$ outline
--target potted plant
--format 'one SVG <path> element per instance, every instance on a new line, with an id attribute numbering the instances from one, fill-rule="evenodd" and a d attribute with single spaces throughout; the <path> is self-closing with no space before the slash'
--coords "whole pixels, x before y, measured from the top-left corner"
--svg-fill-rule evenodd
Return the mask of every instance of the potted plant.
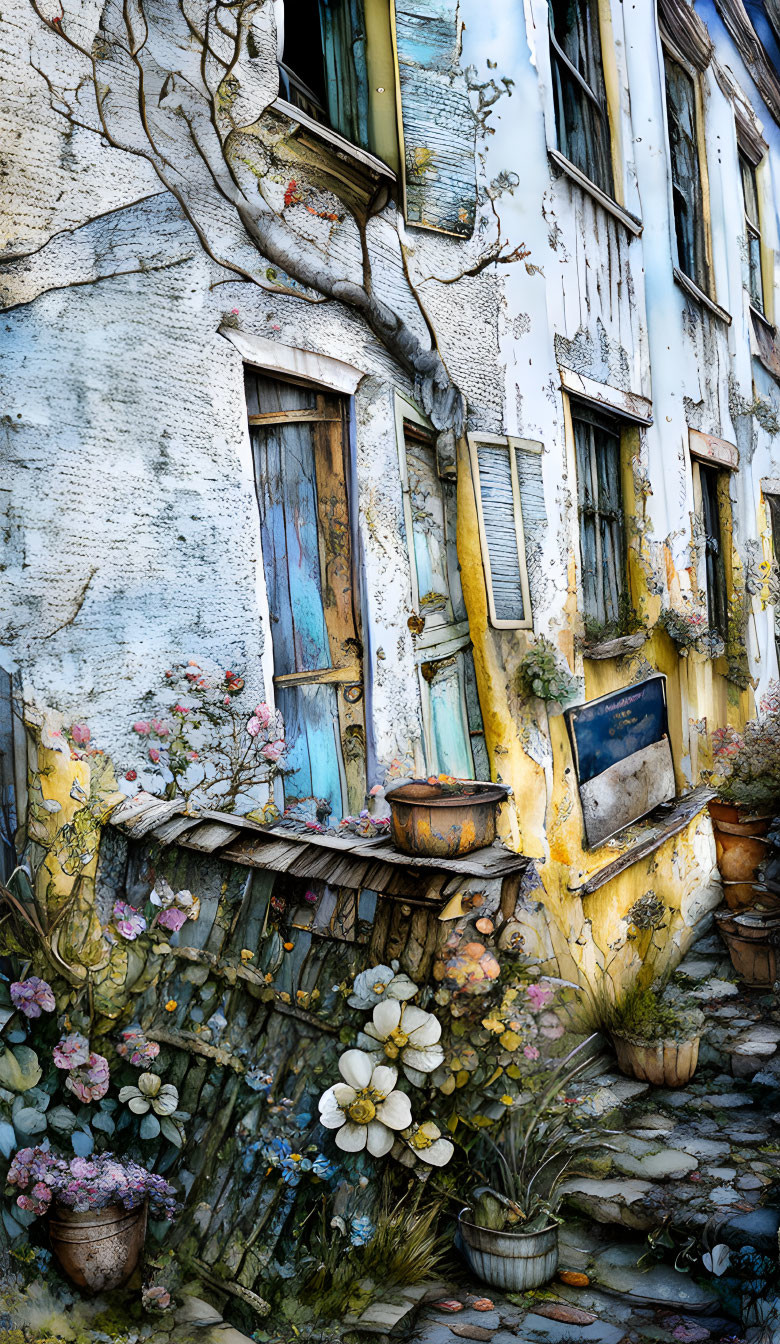
<path id="1" fill-rule="evenodd" d="M 387 791 L 385 796 L 391 810 L 391 832 L 393 843 L 405 853 L 430 857 L 452 857 L 462 855 L 491 844 L 495 840 L 498 805 L 508 796 L 508 788 L 499 784 L 458 779 L 441 774 L 425 780 L 413 780 Z"/>
<path id="2" fill-rule="evenodd" d="M 652 987 L 641 988 L 636 984 L 609 1001 L 603 1023 L 613 1043 L 619 1068 L 628 1076 L 663 1087 L 685 1086 L 693 1076 L 698 1060 L 700 1036 L 705 1017 L 698 1009 L 670 1004 Z"/>
<path id="3" fill-rule="evenodd" d="M 521 1293 L 546 1283 L 554 1276 L 558 1262 L 558 1228 L 562 1220 L 558 1212 L 564 1193 L 563 1178 L 574 1173 L 573 1164 L 588 1148 L 606 1147 L 603 1130 L 573 1128 L 556 1098 L 570 1089 L 572 1082 L 590 1069 L 595 1061 L 589 1048 L 596 1037 L 589 1037 L 554 1067 L 551 1077 L 535 1099 L 509 1112 L 495 1140 L 484 1132 L 480 1139 L 480 1171 L 489 1180 L 473 1189 L 470 1202 L 458 1215 L 459 1245 L 471 1270 L 487 1284 Z"/>
<path id="4" fill-rule="evenodd" d="M 764 698 L 759 716 L 747 724 L 742 734 L 729 727 L 717 730 L 711 738 L 715 765 L 710 779 L 719 796 L 709 802 L 709 809 L 715 835 L 718 867 L 724 881 L 742 884 L 754 883 L 760 865 L 766 856 L 766 836 L 773 818 L 780 810 L 780 706 L 777 702 L 777 693 Z M 744 905 L 746 892 L 741 888 L 731 897 L 735 905 Z"/>
<path id="5" fill-rule="evenodd" d="M 36 1216 L 47 1216 L 51 1248 L 64 1273 L 77 1286 L 94 1293 L 122 1286 L 133 1275 L 143 1252 L 148 1209 L 162 1218 L 172 1218 L 176 1211 L 175 1192 L 164 1178 L 131 1161 L 106 1153 L 88 1158 L 63 1158 L 44 1146 L 17 1150 L 7 1174 L 7 1184 L 17 1191 L 16 1204 Z"/>
<path id="6" fill-rule="evenodd" d="M 753 908 L 740 911 L 727 910 L 714 914 L 718 929 L 726 943 L 734 970 L 745 983 L 755 988 L 772 988 L 778 978 L 778 947 L 780 943 L 780 912 Z"/>

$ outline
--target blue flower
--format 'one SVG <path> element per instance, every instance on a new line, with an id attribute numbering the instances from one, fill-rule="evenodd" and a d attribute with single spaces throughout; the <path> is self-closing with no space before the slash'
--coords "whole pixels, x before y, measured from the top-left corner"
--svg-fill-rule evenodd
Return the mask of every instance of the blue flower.
<path id="1" fill-rule="evenodd" d="M 369 1218 L 364 1216 L 360 1216 L 351 1218 L 350 1237 L 351 1244 L 356 1247 L 361 1247 L 366 1245 L 370 1241 L 374 1234 L 374 1228 Z"/>

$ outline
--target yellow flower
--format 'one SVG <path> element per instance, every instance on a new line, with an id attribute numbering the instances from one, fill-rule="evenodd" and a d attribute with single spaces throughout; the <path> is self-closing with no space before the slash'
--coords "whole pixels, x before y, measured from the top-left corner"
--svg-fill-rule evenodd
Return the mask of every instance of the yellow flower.
<path id="1" fill-rule="evenodd" d="M 504 1094 L 500 1099 L 501 1104 L 505 1106 L 511 1106 L 513 1103 L 513 1099 L 510 1095 Z"/>
<path id="2" fill-rule="evenodd" d="M 254 955 L 253 951 L 245 948 L 241 950 L 240 954 L 242 962 L 248 962 L 253 959 Z"/>
<path id="3" fill-rule="evenodd" d="M 291 1004 L 291 997 L 289 992 L 283 991 L 278 995 L 281 1001 L 287 1004 Z"/>
<path id="4" fill-rule="evenodd" d="M 171 999 L 166 1002 L 165 1007 L 165 1011 L 169 1012 L 173 1012 L 178 1007 L 176 999 Z"/>
<path id="5" fill-rule="evenodd" d="M 517 1032 L 509 1030 L 503 1032 L 499 1039 L 502 1046 L 508 1051 L 514 1051 L 521 1045 L 521 1038 Z"/>
<path id="6" fill-rule="evenodd" d="M 294 942 L 285 942 L 283 945 L 285 951 L 292 951 L 294 948 Z"/>
<path id="7" fill-rule="evenodd" d="M 501 1019 L 495 1016 L 491 1016 L 482 1020 L 482 1026 L 487 1030 L 495 1034 L 501 1034 L 505 1029 L 505 1024 Z"/>

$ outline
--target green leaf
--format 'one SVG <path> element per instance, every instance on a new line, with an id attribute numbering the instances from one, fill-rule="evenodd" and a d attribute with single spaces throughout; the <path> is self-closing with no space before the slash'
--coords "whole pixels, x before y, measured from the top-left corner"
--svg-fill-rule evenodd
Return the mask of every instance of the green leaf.
<path id="1" fill-rule="evenodd" d="M 68 1108 L 63 1105 L 57 1105 L 51 1109 L 48 1115 L 48 1120 L 49 1124 L 53 1129 L 67 1133 L 71 1132 L 76 1127 L 77 1121 L 76 1115 Z"/>
<path id="2" fill-rule="evenodd" d="M 89 1130 L 78 1129 L 71 1135 L 71 1142 L 73 1149 L 77 1156 L 82 1157 L 87 1157 L 94 1151 L 94 1140 L 93 1136 Z"/>
<path id="3" fill-rule="evenodd" d="M 15 1151 L 17 1144 L 15 1132 L 13 1126 L 5 1119 L 0 1122 L 0 1152 L 5 1157 L 10 1157 L 11 1153 Z"/>
<path id="4" fill-rule="evenodd" d="M 166 1116 L 160 1122 L 160 1126 L 163 1136 L 178 1148 L 181 1148 L 183 1144 L 183 1135 L 179 1127 L 176 1123 Z"/>
<path id="5" fill-rule="evenodd" d="M 32 1107 L 22 1107 L 14 1116 L 14 1127 L 23 1135 L 32 1135 L 44 1132 L 47 1126 L 46 1115 L 41 1111 Z"/>
<path id="6" fill-rule="evenodd" d="M 151 1112 L 143 1116 L 140 1127 L 140 1137 L 144 1140 L 150 1140 L 158 1137 L 160 1133 L 161 1127 L 160 1122 L 156 1116 Z"/>
<path id="7" fill-rule="evenodd" d="M 0 1057 L 0 1084 L 18 1092 L 24 1092 L 37 1085 L 42 1075 L 36 1052 L 26 1045 L 20 1045 L 14 1050 L 6 1049 Z"/>
<path id="8" fill-rule="evenodd" d="M 94 1128 L 104 1132 L 109 1135 L 113 1134 L 116 1127 L 115 1122 L 109 1114 L 98 1111 L 92 1117 L 91 1123 Z"/>

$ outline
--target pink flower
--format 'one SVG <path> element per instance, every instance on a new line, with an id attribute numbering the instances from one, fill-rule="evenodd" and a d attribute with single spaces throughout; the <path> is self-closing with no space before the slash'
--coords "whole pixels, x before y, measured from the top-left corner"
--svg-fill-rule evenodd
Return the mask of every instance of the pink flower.
<path id="1" fill-rule="evenodd" d="M 198 752 L 194 750 L 191 750 L 186 753 L 189 760 L 193 762 L 198 760 L 199 756 Z"/>
<path id="2" fill-rule="evenodd" d="M 231 698 L 229 695 L 225 695 L 223 701 L 224 705 L 229 706 L 231 703 Z"/>
<path id="3" fill-rule="evenodd" d="M 304 896 L 305 902 L 312 904 L 316 904 L 319 898 L 316 891 L 310 889 L 305 892 Z"/>
<path id="4" fill-rule="evenodd" d="M 159 749 L 155 747 L 151 747 L 148 752 L 149 758 L 154 764 L 158 764 L 161 758 L 161 754 Z"/>
<path id="5" fill-rule="evenodd" d="M 254 708 L 254 715 L 260 722 L 263 728 L 268 727 L 272 717 L 272 711 L 266 703 L 262 702 Z"/>
<path id="6" fill-rule="evenodd" d="M 90 1054 L 89 1043 L 86 1037 L 76 1031 L 62 1038 L 53 1050 L 53 1059 L 57 1068 L 70 1070 L 87 1064 Z"/>
<path id="7" fill-rule="evenodd" d="M 56 1004 L 51 988 L 47 982 L 34 975 L 23 981 L 13 982 L 10 986 L 10 995 L 13 1005 L 18 1009 L 28 1018 L 37 1018 L 41 1016 L 42 1011 L 54 1011 Z"/>
<path id="8" fill-rule="evenodd" d="M 133 907 L 122 901 L 116 901 L 113 908 L 113 918 L 117 930 L 125 939 L 132 941 L 145 931 L 147 926 L 145 918 Z"/>
<path id="9" fill-rule="evenodd" d="M 540 1056 L 539 1050 L 534 1046 L 529 1044 L 524 1047 L 523 1053 L 526 1058 L 533 1061 L 537 1060 Z"/>
<path id="10" fill-rule="evenodd" d="M 173 707 L 173 713 L 178 714 L 182 716 L 186 716 L 190 711 L 189 707 L 186 707 L 180 704 L 178 704 Z"/>
<path id="11" fill-rule="evenodd" d="M 108 1090 L 110 1073 L 108 1063 L 104 1056 L 94 1053 L 90 1053 L 86 1065 L 69 1073 L 65 1081 L 66 1089 L 72 1092 L 80 1101 L 87 1103 L 100 1100 Z"/>
<path id="12" fill-rule="evenodd" d="M 164 738 L 170 734 L 170 730 L 169 726 L 162 722 L 158 722 L 158 725 L 155 729 L 159 738 Z"/>
<path id="13" fill-rule="evenodd" d="M 159 1055 L 160 1045 L 156 1042 L 147 1040 L 139 1025 L 134 1025 L 124 1029 L 120 1034 L 121 1038 L 116 1047 L 117 1053 L 122 1057 L 128 1059 L 134 1065 L 138 1067 L 145 1067 Z"/>
<path id="14" fill-rule="evenodd" d="M 170 1306 L 171 1300 L 170 1292 L 162 1285 L 155 1285 L 153 1286 L 144 1286 L 142 1290 L 142 1304 L 145 1310 L 153 1309 L 165 1310 Z"/>
<path id="15" fill-rule="evenodd" d="M 158 924 L 163 927 L 173 932 L 178 932 L 188 918 L 186 912 L 174 907 L 162 911 L 158 918 Z"/>
<path id="16" fill-rule="evenodd" d="M 91 736 L 91 732 L 88 726 L 84 723 L 74 723 L 71 728 L 71 735 L 74 742 L 78 745 L 84 745 L 89 742 Z"/>
<path id="17" fill-rule="evenodd" d="M 133 731 L 142 736 L 148 735 L 150 731 L 150 725 L 148 721 L 142 720 L 138 720 L 133 725 Z"/>
<path id="18" fill-rule="evenodd" d="M 538 983 L 534 983 L 526 987 L 527 994 L 533 1008 L 537 1010 L 541 1010 L 550 1002 L 553 997 L 552 991 L 548 986 Z"/>
<path id="19" fill-rule="evenodd" d="M 285 744 L 283 740 L 276 740 L 266 744 L 262 749 L 262 754 L 269 762 L 277 762 L 282 755 L 285 749 Z"/>
<path id="20" fill-rule="evenodd" d="M 254 738 L 258 736 L 262 730 L 262 724 L 257 716 L 252 716 L 248 721 L 246 727 L 250 736 Z"/>

